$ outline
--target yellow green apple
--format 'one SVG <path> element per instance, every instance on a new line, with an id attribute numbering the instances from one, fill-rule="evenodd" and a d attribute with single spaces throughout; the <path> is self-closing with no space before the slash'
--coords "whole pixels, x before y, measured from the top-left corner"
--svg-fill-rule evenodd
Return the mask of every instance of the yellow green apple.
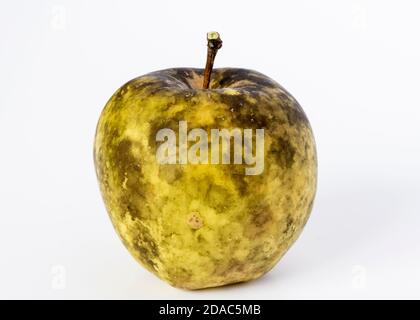
<path id="1" fill-rule="evenodd" d="M 105 106 L 98 122 L 94 145 L 95 166 L 101 192 L 112 223 L 123 243 L 138 262 L 160 278 L 177 287 L 195 289 L 219 286 L 256 279 L 272 269 L 299 236 L 310 214 L 316 190 L 317 166 L 315 142 L 309 122 L 298 102 L 279 84 L 261 73 L 245 69 L 230 68 L 212 69 L 215 53 L 221 45 L 220 38 L 213 33 L 209 35 L 208 62 L 205 69 L 175 68 L 153 72 L 131 80 L 116 91 Z"/>

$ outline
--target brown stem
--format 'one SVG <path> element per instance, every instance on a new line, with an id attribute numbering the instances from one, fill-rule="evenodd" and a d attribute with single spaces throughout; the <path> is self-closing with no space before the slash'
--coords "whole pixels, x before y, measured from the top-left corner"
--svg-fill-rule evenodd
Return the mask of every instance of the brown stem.
<path id="1" fill-rule="evenodd" d="M 205 67 L 204 73 L 203 88 L 205 89 L 209 89 L 210 80 L 214 62 L 217 52 L 222 46 L 222 41 L 218 32 L 208 32 L 207 35 L 208 45 L 206 66 Z"/>

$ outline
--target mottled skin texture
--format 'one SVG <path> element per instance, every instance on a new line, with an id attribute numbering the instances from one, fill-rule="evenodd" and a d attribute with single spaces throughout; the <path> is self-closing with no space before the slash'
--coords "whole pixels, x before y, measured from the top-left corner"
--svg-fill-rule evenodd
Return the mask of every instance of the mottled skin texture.
<path id="1" fill-rule="evenodd" d="M 317 169 L 315 144 L 309 122 L 296 100 L 276 82 L 257 72 L 243 69 L 213 69 L 210 91 L 201 89 L 203 70 L 182 68 L 154 72 L 132 80 L 120 88 L 110 99 L 102 112 L 97 129 L 94 148 L 95 165 L 101 191 L 113 225 L 130 253 L 146 268 L 174 286 L 191 289 L 213 287 L 255 279 L 269 271 L 279 260 L 299 235 L 309 216 L 315 196 Z M 187 120 L 189 128 L 202 128 L 209 131 L 213 128 L 242 128 L 265 129 L 265 169 L 261 175 L 251 176 L 244 175 L 246 165 L 192 165 L 159 165 L 156 160 L 156 132 L 163 127 L 178 131 L 178 121 Z"/>

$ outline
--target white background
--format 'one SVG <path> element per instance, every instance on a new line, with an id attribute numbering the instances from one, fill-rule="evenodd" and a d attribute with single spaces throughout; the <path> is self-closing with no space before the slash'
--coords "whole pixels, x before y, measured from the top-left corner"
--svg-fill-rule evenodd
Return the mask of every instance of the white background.
<path id="1" fill-rule="evenodd" d="M 420 298 L 420 93 L 420 7 L 417 1 L 217 1 L 63 1 L 10 1 L 0 3 L 0 298 L 55 298 L 219 299 L 372 298 Z M 131 257 L 120 242 L 111 225 L 100 196 L 93 167 L 92 150 L 95 127 L 102 107 L 117 88 L 131 78 L 159 69 L 184 66 L 203 67 L 206 53 L 205 33 L 211 30 L 220 31 L 224 44 L 216 59 L 216 67 L 241 67 L 255 69 L 277 80 L 294 95 L 306 111 L 315 132 L 319 156 L 319 187 L 312 215 L 302 235 L 274 270 L 259 280 L 244 284 L 193 292 L 173 288 L 142 269 Z"/>

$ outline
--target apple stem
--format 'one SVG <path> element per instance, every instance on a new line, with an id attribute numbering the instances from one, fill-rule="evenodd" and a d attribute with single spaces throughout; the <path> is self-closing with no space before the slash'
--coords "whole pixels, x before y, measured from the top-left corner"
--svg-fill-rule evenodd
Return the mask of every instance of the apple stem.
<path id="1" fill-rule="evenodd" d="M 209 89 L 210 81 L 215 58 L 218 50 L 222 47 L 222 41 L 218 32 L 208 32 L 207 35 L 208 44 L 207 45 L 208 48 L 207 53 L 207 59 L 205 68 L 204 73 L 203 88 L 205 89 Z"/>

